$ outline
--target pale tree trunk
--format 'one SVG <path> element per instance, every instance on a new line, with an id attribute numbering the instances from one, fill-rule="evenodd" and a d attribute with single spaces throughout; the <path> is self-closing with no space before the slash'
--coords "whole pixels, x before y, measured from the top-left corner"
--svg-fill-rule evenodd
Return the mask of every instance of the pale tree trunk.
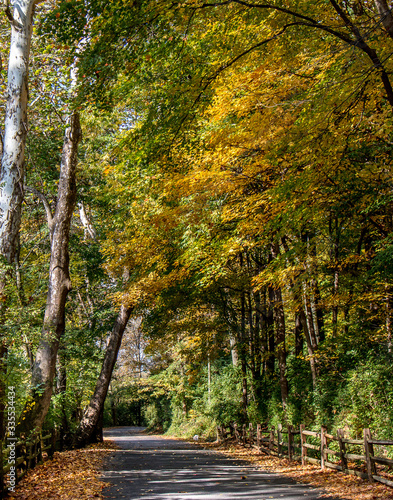
<path id="1" fill-rule="evenodd" d="M 231 354 L 232 364 L 233 366 L 237 366 L 238 364 L 238 356 L 237 345 L 235 336 L 231 333 L 229 333 L 229 339 Z"/>
<path id="2" fill-rule="evenodd" d="M 76 200 L 76 184 L 75 179 L 78 145 L 81 139 L 81 132 L 78 113 L 74 112 L 70 119 L 70 125 L 66 130 L 62 154 L 60 176 L 55 214 L 51 222 L 51 256 L 49 270 L 49 278 L 47 299 L 42 332 L 34 363 L 32 377 L 32 397 L 22 414 L 17 430 L 26 434 L 31 431 L 41 428 L 50 404 L 54 379 L 59 341 L 65 329 L 65 308 L 66 298 L 71 287 L 69 272 L 69 255 L 68 250 L 70 223 Z"/>
<path id="3" fill-rule="evenodd" d="M 103 409 L 109 386 L 124 332 L 131 314 L 133 308 L 122 305 L 111 332 L 100 374 L 96 384 L 95 390 L 93 395 L 75 434 L 74 441 L 74 445 L 80 447 L 91 441 L 97 435 L 97 426 L 99 425 L 100 415 L 102 415 Z"/>
<path id="4" fill-rule="evenodd" d="M 0 270 L 0 322 L 3 322 L 7 301 L 5 294 L 6 283 L 17 252 L 19 231 L 21 219 L 21 208 L 23 197 L 24 157 L 27 129 L 28 75 L 28 68 L 34 9 L 37 0 L 15 0 L 12 14 L 7 3 L 5 12 L 10 21 L 11 27 L 11 36 L 8 68 L 7 91 L 7 99 L 4 123 L 4 133 L 0 150 L 1 154 L 0 183 L 0 255 L 3 261 Z M 5 374 L 6 370 L 7 341 L 1 333 L 0 338 L 0 437 L 3 436 L 4 428 Z"/>
<path id="5" fill-rule="evenodd" d="M 7 101 L 4 125 L 4 134 L 0 178 L 0 252 L 10 265 L 13 261 L 16 251 L 16 244 L 19 231 L 21 215 L 21 205 L 23 197 L 24 157 L 27 129 L 28 75 L 28 69 L 34 7 L 37 2 L 36 0 L 15 0 L 13 15 L 7 10 L 11 25 L 11 36 L 8 71 L 7 92 Z"/>

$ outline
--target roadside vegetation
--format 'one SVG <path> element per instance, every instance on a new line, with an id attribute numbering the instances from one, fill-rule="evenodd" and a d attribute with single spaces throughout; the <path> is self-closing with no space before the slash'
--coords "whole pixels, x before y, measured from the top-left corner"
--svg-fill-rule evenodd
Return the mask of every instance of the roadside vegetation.
<path id="1" fill-rule="evenodd" d="M 1 64 L 0 287 L 0 436 L 7 439 L 8 388 L 15 388 L 16 434 L 25 438 L 42 429 L 57 428 L 66 446 L 79 447 L 100 438 L 101 425 L 142 425 L 174 435 L 214 439 L 216 425 L 251 422 L 271 425 L 304 423 L 313 430 L 325 424 L 331 433 L 341 428 L 356 438 L 366 426 L 378 438 L 393 439 L 392 327 L 393 323 L 393 168 L 393 16 L 386 0 L 251 2 L 238 0 L 209 3 L 196 1 L 61 0 L 40 2 L 25 0 L 22 11 L 5 5 L 0 33 Z"/>

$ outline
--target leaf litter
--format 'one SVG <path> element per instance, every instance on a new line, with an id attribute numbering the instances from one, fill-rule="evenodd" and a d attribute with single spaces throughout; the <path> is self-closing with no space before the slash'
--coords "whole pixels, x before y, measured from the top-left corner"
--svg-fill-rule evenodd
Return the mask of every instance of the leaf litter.
<path id="1" fill-rule="evenodd" d="M 104 440 L 104 442 L 91 445 L 83 449 L 72 450 L 55 453 L 53 459 L 46 461 L 42 464 L 28 471 L 24 477 L 16 487 L 15 492 L 11 492 L 6 496 L 6 500 L 102 500 L 102 489 L 108 485 L 99 479 L 102 469 L 104 459 L 117 448 L 110 440 Z"/>
<path id="2" fill-rule="evenodd" d="M 217 444 L 219 443 L 203 443 L 203 446 L 214 450 L 232 458 L 242 459 L 252 463 L 265 471 L 282 474 L 293 479 L 297 482 L 302 483 L 306 483 L 324 490 L 320 497 L 321 499 L 331 496 L 337 496 L 344 500 L 393 500 L 393 489 L 386 486 L 380 483 L 371 483 L 358 477 L 345 474 L 329 469 L 323 471 L 319 466 L 308 464 L 302 467 L 301 463 L 282 458 L 275 457 L 263 454 L 254 448 L 245 448 L 239 445 L 231 443 Z"/>
<path id="3" fill-rule="evenodd" d="M 104 458 L 118 447 L 110 441 L 105 439 L 104 443 L 98 443 L 83 449 L 60 452 L 56 452 L 53 459 L 29 471 L 16 488 L 15 492 L 5 497 L 10 500 L 103 500 L 102 491 L 107 484 L 99 479 L 102 469 Z M 318 466 L 308 464 L 303 467 L 300 463 L 262 454 L 255 449 L 246 448 L 232 443 L 219 444 L 215 443 L 203 443 L 203 446 L 233 458 L 243 459 L 268 472 L 282 474 L 300 483 L 306 483 L 324 490 L 321 495 L 321 499 L 330 495 L 338 496 L 344 500 L 393 500 L 393 489 L 379 483 L 370 483 L 357 477 L 344 474 L 331 470 L 322 471 Z"/>

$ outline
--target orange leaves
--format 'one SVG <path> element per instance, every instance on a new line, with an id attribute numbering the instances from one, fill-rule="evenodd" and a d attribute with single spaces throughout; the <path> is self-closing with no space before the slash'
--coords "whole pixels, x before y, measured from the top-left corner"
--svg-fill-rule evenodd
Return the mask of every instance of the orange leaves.
<path id="1" fill-rule="evenodd" d="M 316 487 L 324 489 L 326 494 L 334 495 L 349 500 L 386 500 L 392 496 L 392 490 L 384 485 L 375 483 L 371 484 L 355 476 L 346 475 L 335 471 L 328 470 L 322 471 L 319 466 L 309 465 L 303 466 L 296 462 L 291 462 L 287 460 L 259 454 L 256 450 L 246 449 L 237 445 L 231 445 L 228 450 L 228 445 L 221 445 L 218 451 L 232 458 L 234 457 L 249 461 L 263 469 L 268 471 L 286 475 L 296 481 L 310 484 Z M 204 445 L 217 448 L 217 445 L 209 445 Z"/>
<path id="2" fill-rule="evenodd" d="M 101 492 L 105 484 L 98 479 L 104 457 L 115 447 L 109 442 L 103 442 L 84 449 L 55 453 L 54 459 L 48 461 L 34 469 L 30 470 L 11 496 L 9 496 L 10 500 L 71 500 L 89 500 L 102 498 Z"/>

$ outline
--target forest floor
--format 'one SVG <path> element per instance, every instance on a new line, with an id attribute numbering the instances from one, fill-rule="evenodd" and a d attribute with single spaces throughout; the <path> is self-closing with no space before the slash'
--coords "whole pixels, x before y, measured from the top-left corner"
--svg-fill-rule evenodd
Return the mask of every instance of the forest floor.
<path id="1" fill-rule="evenodd" d="M 343 474 L 333 470 L 328 469 L 323 472 L 319 466 L 308 464 L 304 466 L 297 462 L 291 461 L 287 459 L 269 456 L 262 454 L 255 449 L 246 448 L 236 444 L 229 442 L 224 444 L 210 443 L 203 443 L 204 446 L 231 457 L 246 460 L 269 472 L 274 472 L 290 477 L 298 482 L 309 484 L 324 490 L 331 495 L 336 495 L 351 500 L 393 500 L 393 489 L 386 486 L 380 483 L 370 483 L 355 476 Z"/>
<path id="2" fill-rule="evenodd" d="M 15 492 L 8 495 L 7 500 L 93 500 L 102 499 L 102 490 L 106 485 L 100 478 L 104 460 L 116 447 L 108 440 L 81 450 L 74 450 L 55 453 L 54 458 L 28 472 L 21 482 L 17 485 Z M 371 484 L 359 478 L 339 473 L 335 471 L 323 471 L 317 466 L 308 465 L 303 467 L 301 464 L 283 459 L 262 455 L 255 450 L 230 443 L 223 444 L 211 443 L 199 443 L 204 447 L 225 455 L 231 458 L 245 460 L 269 472 L 275 472 L 290 477 L 298 482 L 309 484 L 325 490 L 327 494 L 336 495 L 349 500 L 393 500 L 393 490 L 381 484 Z"/>

